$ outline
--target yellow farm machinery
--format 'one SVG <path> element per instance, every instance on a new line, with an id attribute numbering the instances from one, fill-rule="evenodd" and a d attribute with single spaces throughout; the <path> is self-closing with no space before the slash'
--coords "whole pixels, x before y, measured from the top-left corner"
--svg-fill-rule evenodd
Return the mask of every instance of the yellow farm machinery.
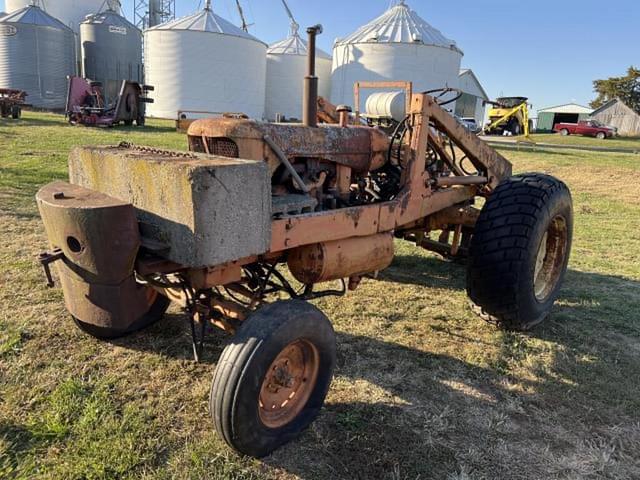
<path id="1" fill-rule="evenodd" d="M 532 128 L 532 122 L 530 118 L 529 109 L 528 98 L 524 97 L 502 97 L 492 102 L 486 102 L 493 106 L 489 111 L 489 121 L 483 130 L 484 134 L 489 135 L 503 135 L 518 136 L 523 135 L 528 137 Z"/>

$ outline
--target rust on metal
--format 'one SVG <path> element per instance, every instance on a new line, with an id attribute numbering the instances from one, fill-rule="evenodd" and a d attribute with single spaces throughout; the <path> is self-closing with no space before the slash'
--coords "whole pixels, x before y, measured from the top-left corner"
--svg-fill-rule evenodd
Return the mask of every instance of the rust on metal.
<path id="1" fill-rule="evenodd" d="M 455 143 L 464 153 L 479 171 L 488 172 L 489 184 L 491 188 L 495 188 L 503 180 L 512 175 L 512 166 L 505 158 L 470 131 L 459 123 L 455 118 L 439 107 L 433 98 L 425 95 L 424 99 L 429 112 L 429 118 L 439 128 L 451 138 L 455 139 Z"/>
<path id="2" fill-rule="evenodd" d="M 101 325 L 131 322 L 148 307 L 149 287 L 139 285 L 133 271 L 154 290 L 195 313 L 202 310 L 210 323 L 230 332 L 273 291 L 296 295 L 283 276 L 277 276 L 275 266 L 286 263 L 296 279 L 307 285 L 348 278 L 348 288 L 355 289 L 364 275 L 386 268 L 393 258 L 393 235 L 415 241 L 419 245 L 455 256 L 465 249 L 469 231 L 475 224 L 479 211 L 470 206 L 474 197 L 485 194 L 512 172 L 510 163 L 461 126 L 427 94 L 408 95 L 406 131 L 393 141 L 382 129 L 351 125 L 352 120 L 346 107 L 337 108 L 317 98 L 319 118 L 325 114 L 335 125 L 266 124 L 239 117 L 196 120 L 188 127 L 189 149 L 218 156 L 213 158 L 198 153 L 176 152 L 122 143 L 118 148 L 131 155 L 149 158 L 149 165 L 155 165 L 154 159 L 188 163 L 190 168 L 220 157 L 234 165 L 252 161 L 271 173 L 272 215 L 266 225 L 264 246 L 240 258 L 208 266 L 189 267 L 167 260 L 165 250 L 180 246 L 153 236 L 139 215 L 145 202 L 135 205 L 65 183 L 52 184 L 39 192 L 38 199 L 52 247 L 61 253 L 43 259 L 43 264 L 58 264 L 68 309 L 87 323 Z M 394 181 L 392 194 L 375 194 L 371 181 L 379 170 Z M 461 150 L 478 171 L 467 175 L 457 160 L 455 149 Z M 405 82 L 390 82 L 375 87 L 410 88 Z M 429 159 L 438 158 L 445 168 L 433 170 Z M 442 230 L 439 242 L 429 239 L 429 231 Z M 195 206 L 202 219 L 212 207 Z M 542 261 L 539 272 L 550 271 Z M 357 90 L 370 86 L 361 83 Z"/>
<path id="3" fill-rule="evenodd" d="M 389 146 L 389 138 L 381 131 L 365 127 L 340 128 L 338 125 L 332 126 L 323 125 L 316 129 L 294 124 L 271 124 L 249 120 L 225 119 L 204 119 L 193 122 L 189 128 L 190 147 L 195 151 L 201 151 L 205 153 L 201 138 L 232 139 L 238 147 L 239 158 L 255 160 L 266 160 L 274 171 L 280 163 L 278 156 L 264 140 L 265 136 L 269 137 L 289 159 L 302 158 L 312 158 L 325 160 L 348 166 L 355 171 L 364 172 L 375 170 L 386 163 L 386 156 Z"/>
<path id="4" fill-rule="evenodd" d="M 305 284 L 314 284 L 351 277 L 382 270 L 390 265 L 394 256 L 393 236 L 387 233 L 309 245 L 297 248 L 291 251 L 288 256 L 288 267 L 296 279 Z"/>
<path id="5" fill-rule="evenodd" d="M 283 349 L 267 369 L 260 391 L 258 402 L 260 420 L 265 426 L 273 429 L 280 428 L 288 424 L 298 416 L 307 403 L 315 387 L 320 369 L 320 355 L 317 348 L 312 342 L 302 339 L 290 344 Z"/>

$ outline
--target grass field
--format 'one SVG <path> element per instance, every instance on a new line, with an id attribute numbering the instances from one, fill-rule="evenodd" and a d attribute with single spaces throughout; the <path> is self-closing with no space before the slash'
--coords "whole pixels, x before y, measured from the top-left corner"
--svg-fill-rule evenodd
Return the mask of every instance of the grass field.
<path id="1" fill-rule="evenodd" d="M 566 285 L 549 321 L 529 334 L 505 333 L 475 317 L 467 307 L 464 268 L 406 244 L 398 244 L 396 261 L 377 282 L 369 281 L 346 299 L 327 299 L 316 303 L 332 318 L 339 337 L 337 372 L 319 420 L 297 440 L 262 461 L 243 458 L 228 450 L 213 432 L 206 403 L 213 369 L 227 338 L 212 331 L 203 364 L 192 363 L 186 318 L 173 308 L 161 323 L 130 338 L 110 343 L 94 341 L 76 329 L 65 312 L 61 291 L 46 289 L 35 256 L 47 247 L 33 198 L 40 185 L 66 176 L 66 157 L 72 145 L 116 143 L 122 141 L 185 149 L 185 137 L 174 133 L 169 122 L 150 122 L 150 128 L 101 130 L 67 127 L 60 116 L 27 113 L 22 121 L 0 121 L 0 478 L 26 479 L 433 479 L 639 479 L 640 475 L 640 189 L 640 156 L 627 154 L 598 154 L 568 150 L 539 152 L 503 151 L 519 171 L 544 171 L 564 179 L 573 191 L 576 219 L 574 249 Z"/>

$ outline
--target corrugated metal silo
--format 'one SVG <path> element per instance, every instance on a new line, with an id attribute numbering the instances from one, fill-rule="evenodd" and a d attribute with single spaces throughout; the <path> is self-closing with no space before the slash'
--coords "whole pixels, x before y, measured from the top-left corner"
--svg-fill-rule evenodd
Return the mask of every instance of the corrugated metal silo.
<path id="1" fill-rule="evenodd" d="M 292 26 L 290 36 L 282 41 L 272 44 L 267 51 L 266 100 L 266 119 L 275 120 L 277 115 L 281 114 L 288 118 L 297 119 L 302 119 L 303 83 L 307 68 L 306 58 L 307 54 L 307 43 L 299 35 L 296 27 Z M 316 49 L 316 74 L 319 79 L 319 95 L 329 100 L 331 89 L 331 80 L 332 60 L 330 55 L 320 49 Z"/>
<path id="2" fill-rule="evenodd" d="M 79 32 L 79 25 L 84 20 L 87 15 L 100 11 L 105 1 L 106 0 L 46 0 L 40 4 L 46 12 L 74 30 L 75 34 Z M 33 0 L 5 0 L 5 9 L 10 12 L 32 5 Z"/>
<path id="3" fill-rule="evenodd" d="M 413 81 L 415 92 L 445 87 L 457 87 L 461 61 L 463 54 L 453 41 L 448 39 L 440 32 L 425 21 L 402 0 L 382 15 L 343 39 L 337 40 L 334 46 L 331 101 L 335 104 L 353 104 L 353 84 L 358 81 Z"/>
<path id="4" fill-rule="evenodd" d="M 179 112 L 186 112 L 187 117 L 195 117 L 209 114 L 230 112 L 243 113 L 260 120 L 264 116 L 265 104 L 266 56 L 267 46 L 253 36 L 213 13 L 208 4 L 203 11 L 145 30 L 145 83 L 153 86 L 155 90 L 149 94 L 155 101 L 147 107 L 147 115 L 164 118 L 176 118 Z"/>
<path id="5" fill-rule="evenodd" d="M 27 102 L 37 107 L 55 109 L 64 108 L 67 92 L 67 76 L 75 74 L 75 38 L 72 30 L 36 6 L 30 6 L 9 14 L 0 20 L 0 88 L 12 88 L 24 90 L 29 94 Z"/>
<path id="6" fill-rule="evenodd" d="M 142 55 L 142 32 L 114 10 L 110 9 L 103 12 L 87 16 L 86 20 L 80 25 L 80 33 L 82 48 L 82 64 L 83 76 L 92 80 L 101 82 L 108 101 L 113 99 L 118 95 L 122 80 L 143 81 Z"/>

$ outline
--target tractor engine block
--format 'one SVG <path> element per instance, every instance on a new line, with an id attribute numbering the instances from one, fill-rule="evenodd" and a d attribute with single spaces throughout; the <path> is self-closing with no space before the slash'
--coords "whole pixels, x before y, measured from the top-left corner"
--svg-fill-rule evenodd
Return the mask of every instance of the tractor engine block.
<path id="1" fill-rule="evenodd" d="M 289 214 L 328 210 L 361 204 L 362 195 L 358 191 L 366 186 L 369 173 L 382 169 L 388 163 L 390 144 L 388 136 L 380 130 L 363 127 L 327 125 L 312 127 L 296 124 L 270 124 L 246 119 L 222 118 L 197 120 L 191 124 L 188 131 L 189 147 L 191 151 L 234 158 L 264 161 L 269 166 L 274 207 L 273 213 L 276 217 Z"/>

